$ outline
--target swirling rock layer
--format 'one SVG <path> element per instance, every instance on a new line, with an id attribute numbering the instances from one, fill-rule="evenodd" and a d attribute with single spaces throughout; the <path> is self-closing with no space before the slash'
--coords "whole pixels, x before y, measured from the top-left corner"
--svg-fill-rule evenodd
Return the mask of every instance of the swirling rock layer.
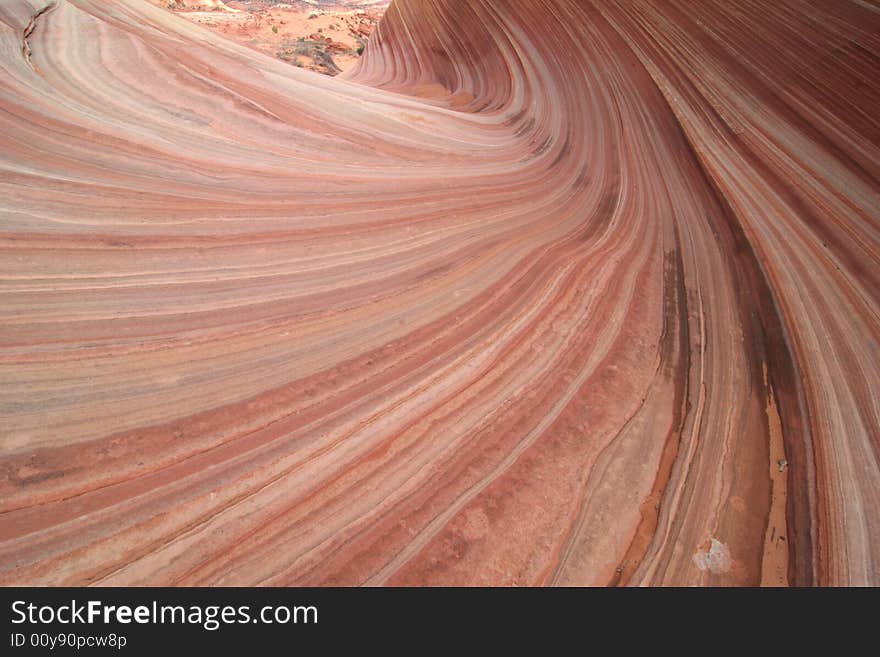
<path id="1" fill-rule="evenodd" d="M 141 0 L 10 0 L 0 6 L 0 584 L 880 584 L 880 88 L 880 13 L 873 3 L 604 0 L 397 0 L 387 12 L 357 69 L 340 81 L 311 74 L 238 46 Z"/>

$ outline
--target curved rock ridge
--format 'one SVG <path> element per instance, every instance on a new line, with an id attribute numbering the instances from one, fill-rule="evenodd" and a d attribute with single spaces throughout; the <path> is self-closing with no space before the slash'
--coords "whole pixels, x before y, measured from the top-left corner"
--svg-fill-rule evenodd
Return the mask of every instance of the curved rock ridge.
<path id="1" fill-rule="evenodd" d="M 0 584 L 324 585 L 861 585 L 880 584 L 880 17 L 876 3 L 646 0 L 394 0 L 356 69 L 338 79 L 311 74 L 230 42 L 141 0 L 7 0 L 0 10 Z"/>

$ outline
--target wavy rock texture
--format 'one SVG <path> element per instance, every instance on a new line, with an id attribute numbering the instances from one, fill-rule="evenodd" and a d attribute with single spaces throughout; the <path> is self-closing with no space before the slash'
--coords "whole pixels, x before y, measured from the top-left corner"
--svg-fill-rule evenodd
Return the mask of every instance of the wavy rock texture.
<path id="1" fill-rule="evenodd" d="M 343 80 L 310 74 L 231 43 L 147 3 L 133 0 L 9 0 L 0 4 L 0 412 L 0 584 L 714 584 L 880 584 L 880 24 L 877 5 L 867 2 L 456 0 L 398 0 L 390 7 L 358 68 Z"/>

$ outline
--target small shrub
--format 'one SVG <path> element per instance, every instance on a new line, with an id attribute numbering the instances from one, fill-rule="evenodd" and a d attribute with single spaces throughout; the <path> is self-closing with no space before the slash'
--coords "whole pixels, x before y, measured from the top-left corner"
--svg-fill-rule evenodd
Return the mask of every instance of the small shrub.
<path id="1" fill-rule="evenodd" d="M 278 27 L 274 25 L 273 24 L 272 28 L 271 28 L 273 33 L 277 34 L 278 32 Z"/>

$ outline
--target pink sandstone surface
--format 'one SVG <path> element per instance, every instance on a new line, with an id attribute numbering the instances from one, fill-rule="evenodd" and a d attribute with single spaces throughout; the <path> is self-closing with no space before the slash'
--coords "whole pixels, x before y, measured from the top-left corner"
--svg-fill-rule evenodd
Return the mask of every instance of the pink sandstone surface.
<path id="1" fill-rule="evenodd" d="M 575 0 L 394 0 L 355 67 L 335 79 L 311 73 L 250 49 L 143 0 L 8 0 L 0 4 L 0 584 L 325 585 L 879 585 L 880 579 L 880 11 L 874 2 Z"/>

